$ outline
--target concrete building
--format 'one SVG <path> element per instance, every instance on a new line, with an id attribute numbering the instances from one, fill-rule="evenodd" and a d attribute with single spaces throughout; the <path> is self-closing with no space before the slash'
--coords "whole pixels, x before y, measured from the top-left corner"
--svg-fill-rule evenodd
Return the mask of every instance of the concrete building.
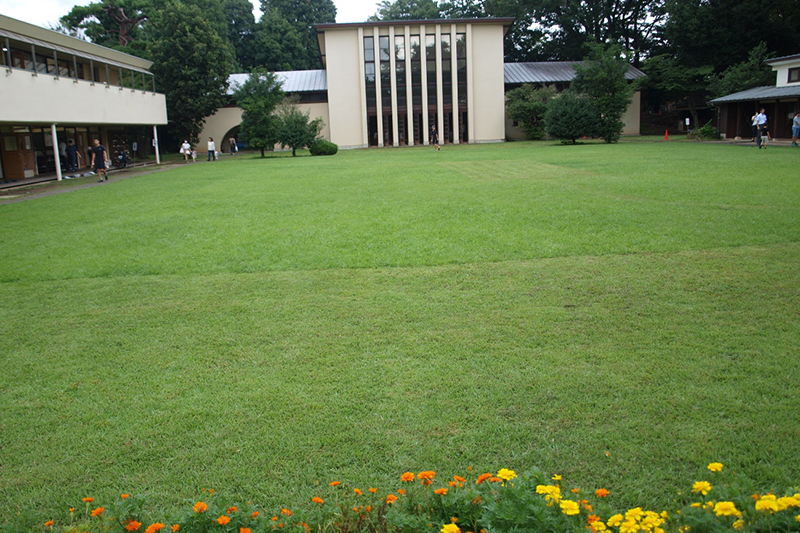
<path id="1" fill-rule="evenodd" d="M 61 180 L 64 149 L 68 140 L 77 145 L 86 166 L 86 149 L 95 138 L 99 138 L 112 158 L 118 150 L 131 150 L 128 132 L 133 127 L 146 129 L 142 137 L 154 145 L 158 160 L 157 133 L 156 126 L 168 124 L 165 96 L 155 92 L 155 81 L 149 70 L 151 62 L 0 15 L 0 42 L 3 46 L 0 63 L 6 72 L 0 83 L 2 102 L 0 109 L 0 182 L 36 177 L 40 174 L 55 172 Z"/>

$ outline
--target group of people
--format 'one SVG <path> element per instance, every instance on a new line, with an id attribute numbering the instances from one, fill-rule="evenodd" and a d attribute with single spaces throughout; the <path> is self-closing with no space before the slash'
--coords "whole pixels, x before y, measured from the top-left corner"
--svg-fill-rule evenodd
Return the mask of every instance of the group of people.
<path id="1" fill-rule="evenodd" d="M 193 162 L 196 162 L 197 152 L 191 145 L 188 140 L 184 140 L 179 152 L 184 155 L 185 161 L 187 164 L 190 156 Z M 216 161 L 218 157 L 218 153 L 216 149 L 216 144 L 212 137 L 208 137 L 207 146 L 208 161 Z M 228 140 L 231 155 L 235 155 L 238 150 L 236 139 L 231 136 Z"/>
<path id="2" fill-rule="evenodd" d="M 763 148 L 766 149 L 771 137 L 768 125 L 768 118 L 764 108 L 761 108 L 759 112 L 751 117 L 751 121 L 753 133 L 753 141 L 757 143 L 759 149 Z M 798 139 L 800 136 L 800 111 L 796 111 L 792 120 L 792 141 L 791 146 L 798 147 Z"/>

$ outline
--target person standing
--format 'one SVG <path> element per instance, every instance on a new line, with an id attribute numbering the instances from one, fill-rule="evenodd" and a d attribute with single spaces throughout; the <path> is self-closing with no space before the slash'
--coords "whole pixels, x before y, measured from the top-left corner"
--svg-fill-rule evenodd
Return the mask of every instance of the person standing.
<path id="1" fill-rule="evenodd" d="M 754 142 L 756 142 L 758 137 L 758 125 L 757 120 L 758 112 L 751 117 L 752 139 L 750 139 Z"/>
<path id="2" fill-rule="evenodd" d="M 94 147 L 92 149 L 92 160 L 91 162 L 92 166 L 101 177 L 100 182 L 107 181 L 107 152 L 105 147 L 101 145 L 99 139 L 95 139 L 93 142 Z"/>
<path id="3" fill-rule="evenodd" d="M 791 146 L 797 147 L 798 145 L 797 141 L 800 136 L 800 111 L 796 111 L 792 123 L 792 142 Z"/>
<path id="4" fill-rule="evenodd" d="M 207 161 L 211 161 L 212 159 L 216 162 L 216 150 L 215 143 L 212 137 L 210 137 L 209 136 L 207 145 L 208 153 L 208 157 Z"/>
<path id="5" fill-rule="evenodd" d="M 757 140 L 758 148 L 761 149 L 763 143 L 763 147 L 766 149 L 768 142 L 769 138 L 768 121 L 764 108 L 761 108 L 759 113 L 756 117 L 756 119 L 758 130 L 758 136 Z"/>
<path id="6" fill-rule="evenodd" d="M 77 171 L 78 166 L 80 158 L 80 154 L 78 149 L 75 145 L 73 140 L 70 138 L 67 142 L 66 152 L 67 160 L 68 171 L 73 172 Z"/>
<path id="7" fill-rule="evenodd" d="M 236 140 L 234 137 L 230 137 L 229 140 L 229 147 L 231 155 L 235 155 L 238 150 L 236 142 Z"/>
<path id="8" fill-rule="evenodd" d="M 440 151 L 438 131 L 435 125 L 431 127 L 431 141 L 434 145 L 434 151 Z"/>
<path id="9" fill-rule="evenodd" d="M 181 152 L 184 156 L 185 160 L 185 163 L 188 163 L 189 155 L 190 157 L 192 149 L 190 143 L 188 143 L 188 140 L 184 140 L 183 144 L 181 146 Z"/>

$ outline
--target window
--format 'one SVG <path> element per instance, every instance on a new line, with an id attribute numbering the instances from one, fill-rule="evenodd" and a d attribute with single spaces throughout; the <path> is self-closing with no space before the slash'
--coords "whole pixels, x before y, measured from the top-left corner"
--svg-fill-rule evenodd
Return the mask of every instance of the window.
<path id="1" fill-rule="evenodd" d="M 796 83 L 800 82 L 800 68 L 790 68 L 788 71 L 788 83 Z"/>

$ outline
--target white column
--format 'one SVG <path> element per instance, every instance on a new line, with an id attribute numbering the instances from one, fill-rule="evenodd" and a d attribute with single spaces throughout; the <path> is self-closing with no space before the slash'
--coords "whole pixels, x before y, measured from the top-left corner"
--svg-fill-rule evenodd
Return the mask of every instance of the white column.
<path id="1" fill-rule="evenodd" d="M 452 116 L 451 127 L 453 131 L 453 144 L 459 144 L 459 128 L 458 105 L 458 98 L 457 43 L 456 25 L 452 23 L 450 36 L 451 42 L 451 78 L 452 100 Z"/>
<path id="2" fill-rule="evenodd" d="M 367 105 L 366 96 L 366 81 L 364 51 L 364 35 L 363 28 L 359 26 L 358 30 L 359 70 L 361 80 L 359 86 L 361 90 L 361 112 L 362 134 L 362 142 L 365 148 L 369 146 L 368 125 Z"/>
<path id="3" fill-rule="evenodd" d="M 474 94 L 473 71 L 472 35 L 472 28 L 471 24 L 467 24 L 466 31 L 466 53 L 467 76 L 467 96 L 468 136 L 469 142 L 474 142 L 475 137 L 474 126 Z"/>
<path id="4" fill-rule="evenodd" d="M 51 130 L 52 140 L 54 152 L 54 158 L 57 178 L 58 182 L 62 180 L 62 176 L 60 156 L 60 151 L 57 134 L 56 128 L 56 124 L 51 124 Z"/>
<path id="5" fill-rule="evenodd" d="M 436 27 L 436 45 L 435 49 L 437 80 L 437 84 L 436 88 L 437 94 L 437 129 L 440 145 L 445 144 L 443 125 L 443 100 L 442 67 L 442 55 L 441 50 L 442 46 L 441 41 L 441 25 L 437 24 Z"/>
<path id="6" fill-rule="evenodd" d="M 407 129 L 406 135 L 407 139 L 407 146 L 414 146 L 413 123 L 413 93 L 411 67 L 410 29 L 410 26 L 405 26 L 405 62 L 406 84 Z"/>
<path id="7" fill-rule="evenodd" d="M 376 116 L 378 139 L 378 147 L 384 147 L 383 129 L 382 104 L 380 66 L 380 40 L 379 29 L 376 25 L 373 30 L 374 40 L 374 58 L 376 82 Z"/>
<path id="8" fill-rule="evenodd" d="M 421 65 L 422 112 L 423 144 L 430 145 L 429 130 L 428 103 L 427 76 L 427 39 L 426 30 L 424 25 L 420 25 L 420 35 L 421 43 L 420 47 Z"/>
<path id="9" fill-rule="evenodd" d="M 392 25 L 389 29 L 390 57 L 390 66 L 391 98 L 393 146 L 399 146 L 399 142 L 398 135 L 399 131 L 397 111 L 398 108 L 397 95 L 396 62 L 395 43 L 395 29 Z"/>
<path id="10" fill-rule="evenodd" d="M 156 158 L 156 162 L 157 164 L 161 164 L 158 138 L 157 130 L 157 126 L 154 125 L 153 128 L 153 142 L 155 150 Z"/>

